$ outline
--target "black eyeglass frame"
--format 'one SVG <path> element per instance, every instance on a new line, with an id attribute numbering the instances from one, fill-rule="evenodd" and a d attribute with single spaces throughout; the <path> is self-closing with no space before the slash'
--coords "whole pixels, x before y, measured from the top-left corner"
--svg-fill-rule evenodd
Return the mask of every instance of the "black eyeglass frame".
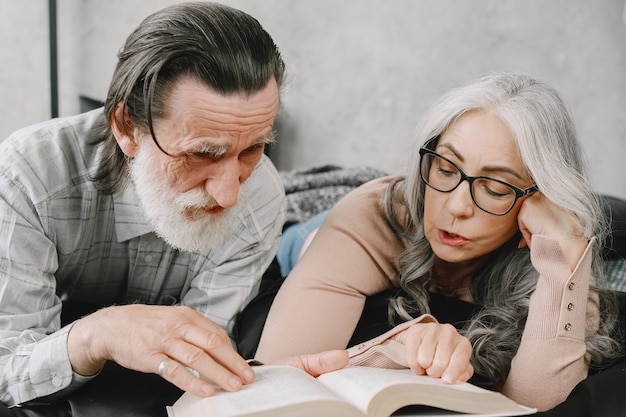
<path id="1" fill-rule="evenodd" d="M 419 149 L 420 161 L 420 176 L 422 180 L 426 185 L 435 190 L 441 192 L 446 193 L 454 191 L 463 181 L 467 180 L 470 186 L 469 189 L 472 200 L 479 209 L 487 213 L 498 216 L 503 216 L 509 213 L 513 208 L 521 197 L 528 195 L 539 190 L 538 186 L 534 185 L 525 189 L 520 188 L 514 185 L 498 179 L 485 176 L 469 176 L 455 164 L 455 163 L 431 149 L 427 148 L 436 138 L 428 140 L 425 145 Z M 485 209 L 478 204 L 474 196 L 473 187 L 473 182 L 479 179 L 484 179 L 496 182 L 502 184 L 511 188 L 515 194 L 515 198 L 510 207 L 504 213 L 495 213 Z M 458 183 L 453 188 L 444 191 L 433 186 L 424 178 L 423 161 L 424 154 L 430 154 L 435 156 L 441 158 L 456 168 L 459 172 L 461 176 Z"/>

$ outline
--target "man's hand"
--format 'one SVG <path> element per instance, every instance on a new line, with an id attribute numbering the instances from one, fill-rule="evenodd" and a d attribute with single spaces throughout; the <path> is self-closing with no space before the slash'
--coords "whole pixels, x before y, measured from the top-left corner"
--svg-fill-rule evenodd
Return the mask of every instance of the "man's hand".
<path id="1" fill-rule="evenodd" d="M 104 308 L 75 322 L 68 336 L 68 353 L 74 372 L 83 375 L 92 375 L 99 371 L 107 360 L 114 361 L 124 367 L 147 373 L 157 373 L 160 365 L 165 359 L 171 359 L 162 366 L 162 377 L 181 389 L 202 397 L 210 396 L 215 391 L 213 383 L 227 391 L 234 391 L 254 380 L 254 372 L 244 359 L 234 350 L 227 334 L 222 328 L 189 307 L 151 306 L 137 304 Z M 194 375 L 189 369 L 196 371 L 199 375 Z"/>

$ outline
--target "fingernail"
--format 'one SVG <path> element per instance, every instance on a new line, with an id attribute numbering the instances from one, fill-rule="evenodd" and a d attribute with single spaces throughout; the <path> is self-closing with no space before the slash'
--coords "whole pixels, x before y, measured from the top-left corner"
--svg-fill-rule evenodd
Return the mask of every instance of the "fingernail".
<path id="1" fill-rule="evenodd" d="M 255 374 L 253 370 L 252 369 L 248 369 L 243 372 L 244 380 L 248 382 L 250 382 L 254 380 L 255 376 Z"/>
<path id="2" fill-rule="evenodd" d="M 234 390 L 238 390 L 242 384 L 241 380 L 239 378 L 233 377 L 228 379 L 228 386 Z"/>
<path id="3" fill-rule="evenodd" d="M 204 384 L 201 386 L 201 390 L 202 392 L 205 397 L 208 396 L 212 395 L 214 389 L 213 388 L 210 384 Z"/>
<path id="4" fill-rule="evenodd" d="M 455 382 L 455 380 L 453 376 L 449 373 L 444 373 L 441 378 L 445 383 L 451 384 Z"/>

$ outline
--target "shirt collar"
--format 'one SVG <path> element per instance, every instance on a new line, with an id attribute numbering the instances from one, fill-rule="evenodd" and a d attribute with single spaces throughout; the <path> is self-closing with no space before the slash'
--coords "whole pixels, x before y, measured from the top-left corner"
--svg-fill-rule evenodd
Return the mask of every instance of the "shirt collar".
<path id="1" fill-rule="evenodd" d="M 142 208 L 134 188 L 132 184 L 128 184 L 120 191 L 116 192 L 113 196 L 115 216 L 116 232 L 118 243 L 153 232 L 153 228 L 146 219 Z"/>

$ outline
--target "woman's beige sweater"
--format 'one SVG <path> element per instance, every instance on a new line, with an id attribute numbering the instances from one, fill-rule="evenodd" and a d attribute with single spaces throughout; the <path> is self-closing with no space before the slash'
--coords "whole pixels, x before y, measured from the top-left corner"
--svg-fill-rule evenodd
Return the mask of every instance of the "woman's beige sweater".
<path id="1" fill-rule="evenodd" d="M 264 329 L 256 357 L 265 362 L 289 356 L 335 349 L 345 349 L 361 315 L 366 297 L 398 285 L 399 277 L 397 260 L 406 243 L 393 232 L 385 218 L 383 203 L 385 191 L 392 178 L 386 177 L 366 183 L 342 199 L 332 210 L 309 247 L 282 286 L 274 302 Z M 543 410 L 551 408 L 563 401 L 577 383 L 586 377 L 588 366 L 586 355 L 585 336 L 586 327 L 598 322 L 597 304 L 588 297 L 591 274 L 591 251 L 588 247 L 574 272 L 570 270 L 557 241 L 543 236 L 532 236 L 531 260 L 540 275 L 536 289 L 530 300 L 529 313 L 519 349 L 512 361 L 510 372 L 502 389 L 504 394 L 525 405 Z"/>

